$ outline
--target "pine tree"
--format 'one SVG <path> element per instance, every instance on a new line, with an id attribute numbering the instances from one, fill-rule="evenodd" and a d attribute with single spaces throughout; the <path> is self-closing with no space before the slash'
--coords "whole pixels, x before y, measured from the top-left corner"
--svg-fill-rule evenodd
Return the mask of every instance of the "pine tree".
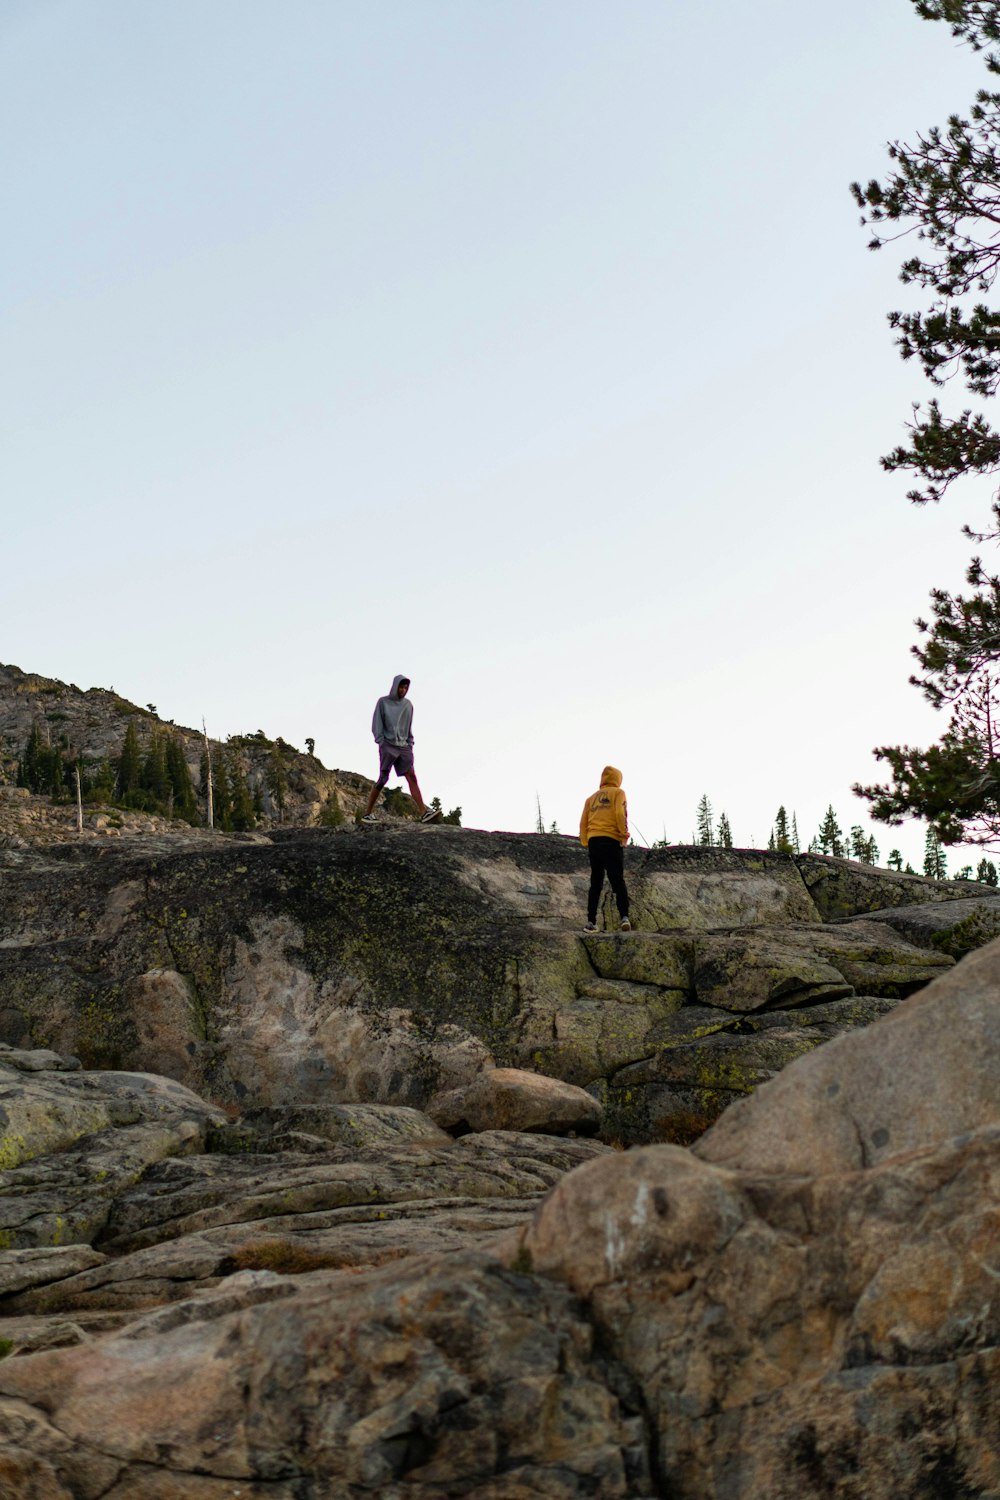
<path id="1" fill-rule="evenodd" d="M 773 844 L 769 845 L 779 852 L 790 854 L 797 852 L 790 836 L 789 824 L 785 807 L 781 805 L 778 810 L 775 821 L 773 836 Z"/>
<path id="2" fill-rule="evenodd" d="M 24 751 L 18 766 L 18 784 L 38 794 L 42 789 L 45 776 L 45 762 L 46 748 L 39 725 L 36 720 L 32 726 Z"/>
<path id="3" fill-rule="evenodd" d="M 99 804 L 107 804 L 113 801 L 115 794 L 116 775 L 110 759 L 105 757 L 92 769 L 86 772 L 83 779 L 83 797 L 89 802 L 95 802 Z"/>
<path id="4" fill-rule="evenodd" d="M 281 751 L 277 743 L 271 747 L 265 767 L 264 780 L 273 803 L 278 809 L 279 821 L 282 820 L 287 798 L 288 784 L 287 770 Z"/>
<path id="5" fill-rule="evenodd" d="M 231 803 L 231 820 L 232 828 L 237 831 L 247 831 L 255 826 L 252 798 L 250 792 L 242 753 L 238 746 L 234 745 L 229 747 L 227 758 Z"/>
<path id="6" fill-rule="evenodd" d="M 233 827 L 231 790 L 225 756 L 217 746 L 212 767 L 212 798 L 214 813 L 214 826 L 225 831 L 231 831 Z"/>
<path id="7" fill-rule="evenodd" d="M 48 788 L 54 801 L 62 800 L 65 791 L 64 762 L 58 749 L 53 747 L 49 752 Z"/>
<path id="8" fill-rule="evenodd" d="M 903 863 L 901 852 L 897 849 L 892 849 L 887 859 L 887 868 L 891 870 L 902 871 Z"/>
<path id="9" fill-rule="evenodd" d="M 140 788 L 149 795 L 149 799 L 159 812 L 166 809 L 170 795 L 171 787 L 167 766 L 165 738 L 160 732 L 154 730 L 150 737 L 140 773 Z"/>
<path id="10" fill-rule="evenodd" d="M 139 790 L 141 769 L 141 752 L 137 733 L 134 722 L 129 720 L 121 752 L 119 757 L 115 793 L 124 802 Z"/>
<path id="11" fill-rule="evenodd" d="M 825 854 L 843 858 L 845 852 L 843 832 L 838 822 L 831 803 L 828 808 L 818 831 L 816 842 L 819 851 Z"/>
<path id="12" fill-rule="evenodd" d="M 792 828 L 791 837 L 794 853 L 799 854 L 801 847 L 799 833 L 797 825 L 797 816 L 793 811 L 792 822 Z"/>
<path id="13" fill-rule="evenodd" d="M 717 841 L 720 847 L 727 848 L 733 848 L 733 842 L 730 824 L 726 813 L 722 812 L 719 819 L 717 831 Z M 666 838 L 664 834 L 663 844 L 666 845 Z"/>
<path id="14" fill-rule="evenodd" d="M 873 866 L 877 866 L 880 855 L 879 847 L 873 835 L 868 838 L 863 858 L 863 862 Z"/>
<path id="15" fill-rule="evenodd" d="M 850 832 L 850 849 L 851 857 L 864 862 L 868 846 L 868 839 L 860 825 L 852 825 Z"/>
<path id="16" fill-rule="evenodd" d="M 699 846 L 710 846 L 714 843 L 711 805 L 708 797 L 705 793 L 698 803 L 697 814 L 697 830 L 696 841 Z"/>
<path id="17" fill-rule="evenodd" d="M 995 864 L 984 856 L 979 862 L 975 878 L 982 883 L 995 888 L 998 884 L 998 873 Z"/>
<path id="18" fill-rule="evenodd" d="M 166 750 L 166 766 L 170 790 L 172 795 L 174 815 L 193 823 L 197 821 L 198 815 L 197 802 L 189 768 L 185 757 L 182 741 L 175 735 L 171 735 L 167 741 Z"/>
<path id="19" fill-rule="evenodd" d="M 928 826 L 925 842 L 924 875 L 936 879 L 947 879 L 947 864 L 944 849 L 933 827 Z"/>
<path id="20" fill-rule="evenodd" d="M 962 529 L 977 546 L 1000 539 L 1000 499 L 995 482 L 1000 469 L 1000 432 L 992 424 L 988 409 L 1000 386 L 1000 309 L 986 304 L 1000 270 L 997 248 L 997 203 L 1000 192 L 1000 93 L 980 89 L 965 116 L 952 112 L 945 127 L 932 127 L 911 143 L 890 143 L 888 176 L 851 187 L 865 224 L 872 225 L 871 249 L 909 237 L 910 252 L 899 266 L 899 279 L 908 287 L 909 309 L 888 315 L 901 356 L 919 367 L 933 389 L 950 391 L 950 413 L 935 398 L 914 405 L 907 440 L 882 458 L 885 471 L 907 473 L 916 481 L 907 498 L 920 505 L 941 500 L 956 482 L 988 476 L 993 493 L 989 520 Z M 895 825 L 911 815 L 926 819 L 942 842 L 995 843 L 1000 836 L 1000 744 L 995 730 L 1000 649 L 1000 575 L 990 573 L 977 555 L 967 569 L 968 594 L 933 589 L 930 620 L 917 620 L 919 639 L 913 649 L 923 674 L 911 680 L 935 707 L 948 709 L 951 718 L 938 742 L 923 750 L 904 745 L 879 746 L 874 754 L 890 768 L 890 783 L 853 788 L 870 803 L 874 818 Z M 995 0 L 913 0 L 919 17 L 947 23 L 953 35 L 983 55 L 989 74 L 1000 75 L 1000 8 Z M 979 410 L 961 406 L 954 393 L 963 386 Z"/>

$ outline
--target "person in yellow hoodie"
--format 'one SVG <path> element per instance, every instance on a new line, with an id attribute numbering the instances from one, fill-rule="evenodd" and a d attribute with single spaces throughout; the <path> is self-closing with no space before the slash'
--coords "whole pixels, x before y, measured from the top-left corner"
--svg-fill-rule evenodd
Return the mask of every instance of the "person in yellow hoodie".
<path id="1" fill-rule="evenodd" d="M 585 931 L 596 931 L 597 910 L 606 874 L 614 893 L 622 931 L 632 930 L 629 918 L 629 898 L 624 876 L 624 849 L 629 837 L 626 795 L 621 786 L 622 772 L 611 766 L 606 766 L 602 772 L 599 789 L 584 804 L 580 827 L 580 842 L 589 851 L 591 878 L 588 896 L 588 918 Z"/>

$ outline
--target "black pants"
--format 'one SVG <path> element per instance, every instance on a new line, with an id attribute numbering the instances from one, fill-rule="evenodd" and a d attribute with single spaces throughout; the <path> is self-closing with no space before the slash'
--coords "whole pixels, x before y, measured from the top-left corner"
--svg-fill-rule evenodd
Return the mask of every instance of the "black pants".
<path id="1" fill-rule="evenodd" d="M 591 867 L 591 878 L 588 899 L 588 920 L 595 923 L 605 875 L 608 879 L 615 895 L 619 916 L 623 919 L 629 914 L 629 899 L 624 877 L 624 852 L 620 843 L 614 838 L 600 836 L 590 838 L 587 845 Z"/>

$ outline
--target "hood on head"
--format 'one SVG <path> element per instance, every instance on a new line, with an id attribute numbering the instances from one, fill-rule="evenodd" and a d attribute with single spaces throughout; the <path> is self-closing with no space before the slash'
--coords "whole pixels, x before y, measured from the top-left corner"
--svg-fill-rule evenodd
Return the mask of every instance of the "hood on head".
<path id="1" fill-rule="evenodd" d="M 601 787 L 608 786 L 620 787 L 622 782 L 622 772 L 613 766 L 606 766 L 602 772 L 600 783 Z"/>
<path id="2" fill-rule="evenodd" d="M 397 694 L 399 686 L 403 681 L 409 684 L 410 680 L 407 674 L 397 674 L 393 679 L 392 685 L 389 696 L 395 698 Z"/>

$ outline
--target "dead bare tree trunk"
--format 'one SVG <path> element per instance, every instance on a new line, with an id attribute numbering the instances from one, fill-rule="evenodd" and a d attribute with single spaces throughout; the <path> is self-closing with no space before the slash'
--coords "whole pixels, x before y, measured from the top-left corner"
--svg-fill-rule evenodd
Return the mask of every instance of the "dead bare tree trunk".
<path id="1" fill-rule="evenodd" d="M 76 793 L 77 813 L 77 828 L 78 834 L 82 835 L 83 829 L 82 796 L 81 779 L 78 761 L 74 768 L 74 773 Z"/>
<path id="2" fill-rule="evenodd" d="M 207 796 L 207 825 L 210 829 L 214 828 L 214 814 L 211 753 L 210 744 L 207 734 L 207 728 L 203 717 L 203 728 L 207 770 L 206 780 Z"/>

